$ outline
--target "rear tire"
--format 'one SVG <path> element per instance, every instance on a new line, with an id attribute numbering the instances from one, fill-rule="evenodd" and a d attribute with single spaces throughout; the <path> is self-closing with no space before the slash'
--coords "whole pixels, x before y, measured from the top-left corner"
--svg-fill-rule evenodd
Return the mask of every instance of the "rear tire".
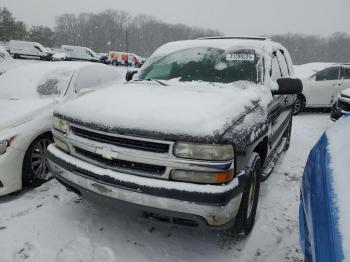
<path id="1" fill-rule="evenodd" d="M 253 159 L 251 163 L 250 170 L 250 174 L 248 175 L 248 179 L 244 189 L 241 202 L 233 230 L 237 234 L 241 234 L 248 235 L 251 231 L 254 226 L 257 208 L 259 196 L 260 188 L 261 160 L 259 154 L 253 152 L 252 159 Z"/>
<path id="2" fill-rule="evenodd" d="M 298 95 L 294 105 L 293 108 L 293 115 L 297 115 L 304 110 L 305 106 L 305 99 L 300 95 Z"/>
<path id="3" fill-rule="evenodd" d="M 49 174 L 47 158 L 46 159 L 47 153 L 47 146 L 53 142 L 51 135 L 42 135 L 34 140 L 29 147 L 25 155 L 23 165 L 23 171 L 22 180 L 24 186 L 35 187 L 40 185 L 49 179 L 48 173 Z"/>

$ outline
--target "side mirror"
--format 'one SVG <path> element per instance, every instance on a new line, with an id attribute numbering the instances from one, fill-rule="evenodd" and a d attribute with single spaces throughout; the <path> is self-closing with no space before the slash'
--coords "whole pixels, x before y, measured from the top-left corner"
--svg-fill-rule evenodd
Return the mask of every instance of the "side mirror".
<path id="1" fill-rule="evenodd" d="M 300 94 L 303 90 L 303 85 L 301 80 L 296 78 L 281 78 L 277 80 L 277 81 L 279 88 L 278 90 L 273 90 L 272 93 L 274 95 L 283 95 Z"/>
<path id="2" fill-rule="evenodd" d="M 139 71 L 127 71 L 126 76 L 126 81 L 128 81 L 128 82 L 132 80 L 133 76 Z"/>

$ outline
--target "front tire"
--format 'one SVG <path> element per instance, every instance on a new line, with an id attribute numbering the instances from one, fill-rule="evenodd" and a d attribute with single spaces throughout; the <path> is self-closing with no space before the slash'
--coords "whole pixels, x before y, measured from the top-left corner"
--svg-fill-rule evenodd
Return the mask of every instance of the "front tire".
<path id="1" fill-rule="evenodd" d="M 262 165 L 260 156 L 256 153 L 253 153 L 252 158 L 253 159 L 251 163 L 250 171 L 247 182 L 244 189 L 241 202 L 234 226 L 234 233 L 248 235 L 251 231 L 254 225 L 255 221 L 256 214 L 258 202 L 260 189 L 260 179 L 261 169 Z"/>
<path id="2" fill-rule="evenodd" d="M 52 143 L 52 137 L 49 135 L 42 135 L 34 140 L 29 147 L 25 155 L 23 165 L 23 171 L 22 180 L 24 186 L 35 187 L 40 185 L 49 179 L 48 173 L 49 174 L 47 158 L 47 149 L 48 145 Z"/>
<path id="3" fill-rule="evenodd" d="M 304 110 L 305 106 L 305 101 L 302 96 L 298 95 L 294 105 L 293 108 L 293 115 L 297 115 Z"/>

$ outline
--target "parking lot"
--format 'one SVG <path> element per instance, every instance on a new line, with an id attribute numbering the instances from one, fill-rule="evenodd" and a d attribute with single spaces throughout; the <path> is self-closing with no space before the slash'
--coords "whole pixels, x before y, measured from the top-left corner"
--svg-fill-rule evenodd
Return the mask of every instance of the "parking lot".
<path id="1" fill-rule="evenodd" d="M 194 261 L 257 261 L 303 261 L 298 238 L 298 213 L 300 181 L 309 151 L 325 129 L 332 125 L 328 113 L 309 113 L 301 114 L 294 118 L 291 147 L 280 159 L 271 176 L 262 186 L 256 224 L 251 234 L 246 238 L 228 236 L 222 233 L 213 231 L 200 231 L 143 219 L 132 211 L 120 209 L 111 210 L 81 199 L 73 193 L 68 192 L 57 182 L 52 180 L 38 188 L 31 190 L 27 189 L 13 195 L 0 198 L 0 261 L 79 261 L 165 261 L 186 261 L 190 258 Z"/>

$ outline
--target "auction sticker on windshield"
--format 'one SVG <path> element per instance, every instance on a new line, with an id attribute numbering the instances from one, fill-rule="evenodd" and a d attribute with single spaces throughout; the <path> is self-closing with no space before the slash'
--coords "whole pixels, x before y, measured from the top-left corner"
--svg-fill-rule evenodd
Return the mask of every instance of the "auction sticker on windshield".
<path id="1" fill-rule="evenodd" d="M 226 60 L 229 61 L 254 61 L 255 59 L 255 55 L 253 54 L 227 54 L 226 56 Z"/>

